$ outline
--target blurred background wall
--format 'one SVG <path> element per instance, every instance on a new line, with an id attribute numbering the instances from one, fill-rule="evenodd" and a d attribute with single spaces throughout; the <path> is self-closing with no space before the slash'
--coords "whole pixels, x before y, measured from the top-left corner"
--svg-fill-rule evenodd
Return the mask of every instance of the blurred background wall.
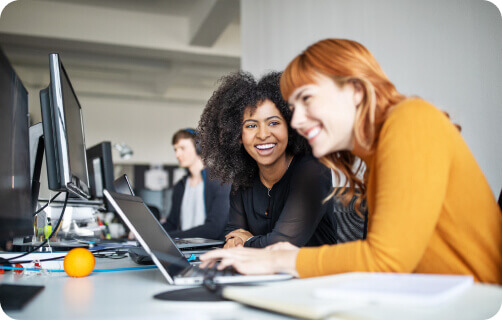
<path id="1" fill-rule="evenodd" d="M 501 13 L 493 3 L 482 0 L 425 0 L 421 1 L 395 0 L 316 0 L 312 1 L 296 0 L 243 0 L 241 10 L 242 68 L 258 75 L 270 69 L 282 70 L 297 55 L 309 45 L 324 38 L 348 38 L 364 44 L 374 55 L 388 76 L 400 92 L 407 95 L 418 95 L 450 114 L 453 121 L 462 126 L 462 135 L 471 149 L 498 198 L 502 185 L 502 143 L 500 126 L 502 122 L 502 24 Z"/>

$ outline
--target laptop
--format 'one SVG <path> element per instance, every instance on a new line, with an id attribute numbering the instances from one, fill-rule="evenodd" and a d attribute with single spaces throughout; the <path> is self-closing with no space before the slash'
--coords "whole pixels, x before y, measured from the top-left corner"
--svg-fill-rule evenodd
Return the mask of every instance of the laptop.
<path id="1" fill-rule="evenodd" d="M 208 249 L 212 249 L 220 247 L 224 247 L 223 246 L 225 242 L 221 240 L 217 240 L 202 238 L 176 238 L 172 240 L 180 250 L 186 251 L 184 250 Z"/>
<path id="2" fill-rule="evenodd" d="M 123 194 L 135 195 L 127 174 L 123 174 L 123 175 L 115 180 L 113 184 L 115 189 L 115 192 Z"/>
<path id="3" fill-rule="evenodd" d="M 141 198 L 134 196 L 116 193 L 105 189 L 103 193 L 116 211 L 134 234 L 144 249 L 151 255 L 152 259 L 166 279 L 169 284 L 178 285 L 194 285 L 203 284 L 205 277 L 204 270 L 191 265 L 158 221 L 149 210 Z M 211 277 L 214 284 L 242 283 L 272 281 L 285 280 L 293 278 L 288 274 L 260 275 L 243 275 L 236 273 L 227 273 L 213 270 Z"/>
<path id="4" fill-rule="evenodd" d="M 222 247 L 225 242 L 221 240 L 208 239 L 204 238 L 175 238 L 174 241 L 178 248 L 182 250 L 190 250 L 203 249 L 207 250 L 212 249 L 216 247 Z M 115 192 L 122 194 L 130 195 L 135 196 L 133 189 L 127 175 L 125 174 L 115 180 L 114 183 Z M 139 254 L 139 250 L 137 253 Z"/>

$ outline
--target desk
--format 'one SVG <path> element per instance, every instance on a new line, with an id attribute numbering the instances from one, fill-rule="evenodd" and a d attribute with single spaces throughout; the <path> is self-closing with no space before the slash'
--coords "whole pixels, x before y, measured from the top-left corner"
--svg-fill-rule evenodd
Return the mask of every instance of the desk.
<path id="1" fill-rule="evenodd" d="M 22 311 L 9 311 L 8 315 L 15 319 L 43 320 L 70 319 L 187 319 L 262 319 L 292 319 L 286 317 L 246 307 L 234 302 L 203 303 L 185 302 L 171 302 L 158 300 L 153 298 L 155 294 L 182 287 L 170 286 L 157 268 L 148 270 L 126 271 L 94 273 L 84 278 L 70 278 L 64 273 L 54 273 L 50 276 L 26 276 L 16 279 L 12 271 L 0 276 L 0 282 L 5 283 L 40 285 L 45 285 L 44 290 L 25 306 Z M 139 267 L 128 258 L 118 260 L 106 259 L 96 259 L 96 269 Z"/>
<path id="2" fill-rule="evenodd" d="M 278 320 L 292 318 L 247 307 L 234 302 L 205 303 L 160 301 L 153 298 L 155 294 L 180 287 L 169 286 L 161 274 L 157 269 L 144 270 L 94 273 L 84 278 L 70 278 L 64 273 L 54 273 L 50 276 L 23 276 L 17 280 L 12 271 L 0 276 L 0 282 L 7 283 L 45 285 L 45 289 L 20 311 L 10 312 L 8 315 L 15 319 L 52 319 L 189 319 L 250 319 L 263 319 Z M 428 319 L 486 319 L 487 314 L 499 308 L 502 301 L 502 289 L 497 286 L 475 284 L 462 298 L 448 304 L 448 309 L 439 307 L 436 311 L 411 311 L 398 307 L 384 307 L 371 306 L 337 315 L 342 319 L 420 319 L 426 314 Z M 128 258 L 119 260 L 97 259 L 96 269 L 132 267 L 137 266 Z"/>

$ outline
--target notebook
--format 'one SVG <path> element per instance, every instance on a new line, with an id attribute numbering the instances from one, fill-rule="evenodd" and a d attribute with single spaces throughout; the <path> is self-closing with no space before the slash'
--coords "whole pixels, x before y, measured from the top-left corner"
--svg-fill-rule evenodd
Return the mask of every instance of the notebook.
<path id="1" fill-rule="evenodd" d="M 355 301 L 356 300 L 369 303 L 394 303 L 412 305 L 434 305 L 442 303 L 466 290 L 473 284 L 473 277 L 468 275 L 448 275 L 426 274 L 388 273 L 364 273 L 350 281 L 342 282 L 314 290 L 314 295 L 319 298 L 323 299 L 338 300 L 342 299 Z"/>
<path id="2" fill-rule="evenodd" d="M 363 310 L 369 306 L 389 306 L 401 308 L 401 310 L 432 309 L 436 305 L 453 299 L 468 289 L 473 284 L 473 277 L 467 276 L 409 274 L 381 273 L 346 273 L 335 275 L 305 279 L 299 279 L 281 283 L 269 284 L 265 286 L 244 288 L 234 287 L 224 287 L 222 297 L 255 307 L 306 319 L 323 319 L 338 314 L 342 314 L 354 311 Z"/>
<path id="3" fill-rule="evenodd" d="M 105 189 L 103 193 L 108 200 L 130 229 L 135 235 L 137 239 L 145 250 L 151 255 L 152 259 L 166 279 L 169 284 L 180 285 L 193 285 L 204 283 L 205 274 L 201 273 L 201 269 L 193 266 L 188 262 L 183 254 L 177 247 L 173 241 L 144 203 L 141 198 L 129 195 L 119 194 Z M 212 281 L 216 284 L 241 283 L 272 281 L 291 279 L 293 276 L 286 274 L 264 275 L 243 275 L 230 272 L 226 273 L 221 270 L 211 275 Z"/>

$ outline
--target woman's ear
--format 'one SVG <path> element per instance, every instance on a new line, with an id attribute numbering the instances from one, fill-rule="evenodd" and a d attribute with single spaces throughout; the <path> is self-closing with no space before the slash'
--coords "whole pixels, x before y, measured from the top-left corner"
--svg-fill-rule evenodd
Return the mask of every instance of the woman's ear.
<path id="1" fill-rule="evenodd" d="M 353 99 L 355 106 L 359 106 L 361 103 L 364 97 L 364 89 L 362 83 L 358 80 L 352 80 L 351 82 L 353 86 L 354 90 L 354 94 Z"/>

